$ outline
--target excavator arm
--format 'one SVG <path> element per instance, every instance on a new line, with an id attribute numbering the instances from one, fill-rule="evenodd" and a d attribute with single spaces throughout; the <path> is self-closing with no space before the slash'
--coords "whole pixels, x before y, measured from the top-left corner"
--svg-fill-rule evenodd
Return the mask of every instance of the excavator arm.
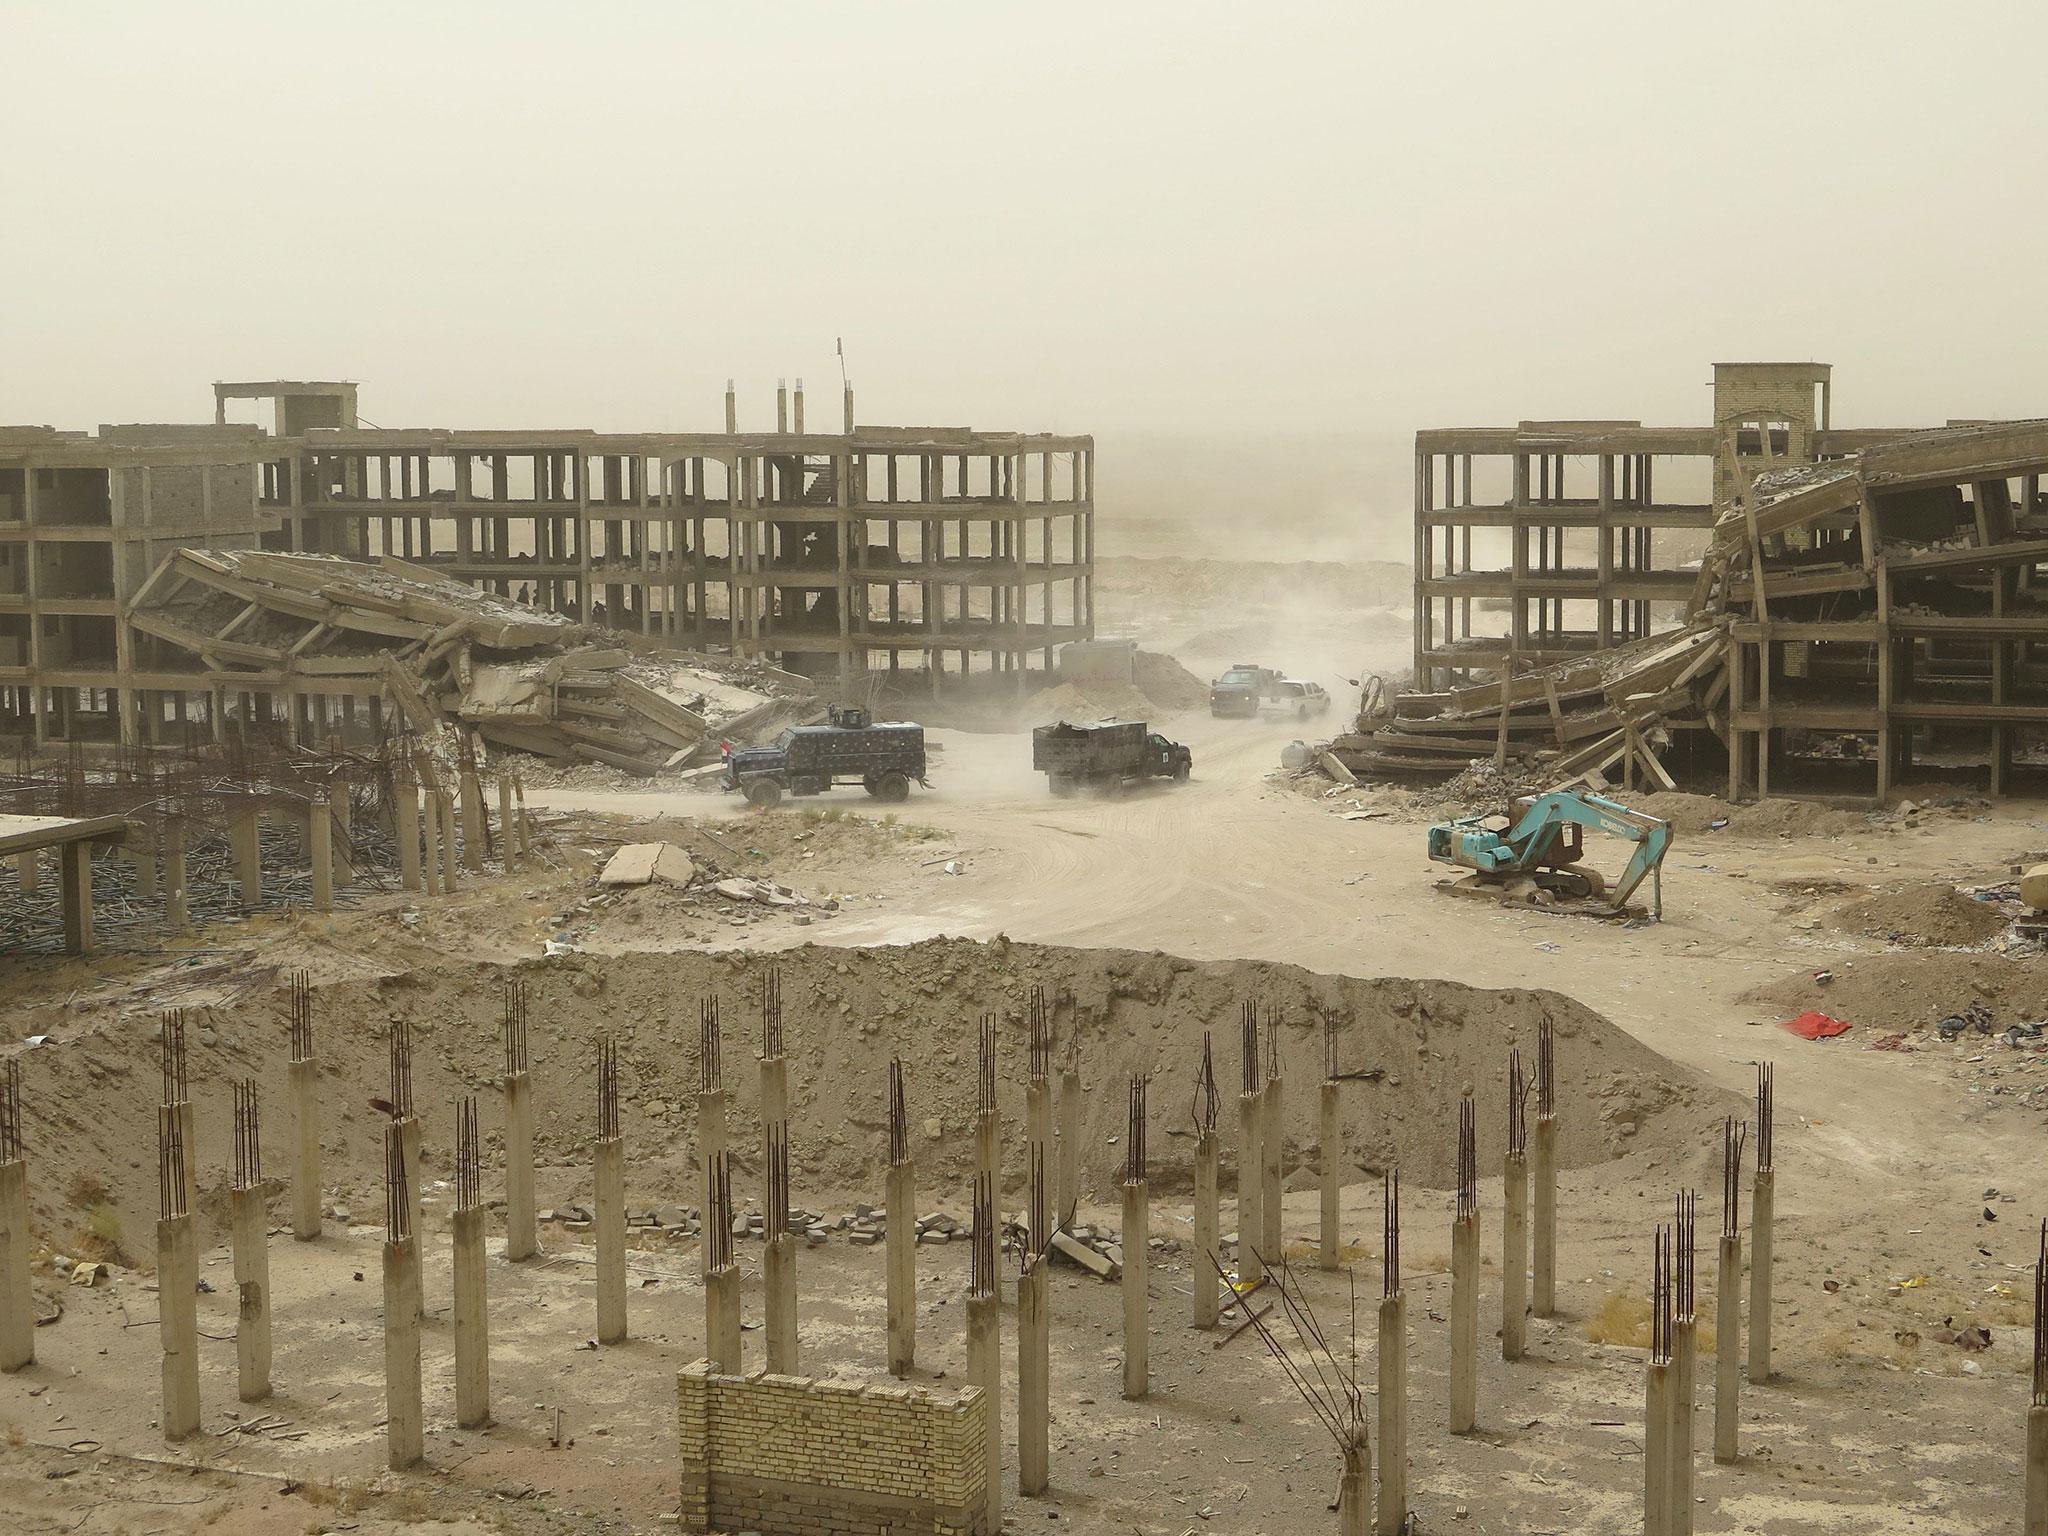
<path id="1" fill-rule="evenodd" d="M 1635 843 L 1635 851 L 1611 892 L 1611 904 L 1622 908 L 1645 879 L 1658 872 L 1671 840 L 1669 823 L 1593 794 L 1561 790 L 1517 801 L 1518 818 L 1505 837 L 1516 853 L 1514 868 L 1530 871 L 1548 862 L 1551 850 L 1567 826 L 1576 825 L 1602 831 Z"/>

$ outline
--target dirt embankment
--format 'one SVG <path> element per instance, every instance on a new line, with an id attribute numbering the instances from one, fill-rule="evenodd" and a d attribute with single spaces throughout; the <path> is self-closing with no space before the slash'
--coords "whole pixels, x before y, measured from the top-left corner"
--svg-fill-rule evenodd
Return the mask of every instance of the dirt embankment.
<path id="1" fill-rule="evenodd" d="M 1470 1081 L 1481 1093 L 1480 1165 L 1498 1162 L 1504 1117 L 1498 1108 L 1507 1049 L 1533 1059 L 1541 1020 L 1556 1030 L 1559 1103 L 1590 1108 L 1561 1116 L 1561 1158 L 1576 1167 L 1640 1149 L 1701 1145 L 1722 1098 L 1588 1009 L 1553 992 L 1481 990 L 1444 982 L 1332 977 L 1259 961 L 1205 963 L 1128 951 L 940 939 L 903 948 L 789 950 L 779 958 L 793 1090 L 792 1156 L 800 1200 L 873 1197 L 886 1155 L 886 1069 L 892 1052 L 905 1058 L 913 1150 L 934 1204 L 965 1188 L 972 1154 L 977 1018 L 995 1012 L 1010 1198 L 1022 1191 L 1021 1123 L 1028 997 L 1042 986 L 1053 1008 L 1056 1061 L 1075 1048 L 1086 1092 L 1081 1137 L 1084 1183 L 1105 1192 L 1121 1163 L 1127 1074 L 1152 1073 L 1154 1176 L 1163 1192 L 1187 1187 L 1193 1090 L 1205 1032 L 1213 1036 L 1225 1142 L 1232 1141 L 1241 1003 L 1261 998 L 1279 1028 L 1289 1165 L 1313 1155 L 1324 1020 L 1335 1024 L 1341 1071 L 1374 1074 L 1346 1084 L 1347 1164 L 1368 1174 L 1398 1163 L 1413 1184 L 1442 1187 L 1454 1172 L 1456 1095 Z M 736 1165 L 751 1192 L 760 1142 L 753 1051 L 758 1040 L 763 957 L 689 952 L 669 955 L 571 956 L 513 966 L 459 964 L 318 987 L 312 1004 L 323 1083 L 327 1185 L 354 1209 L 374 1210 L 384 1118 L 369 1102 L 386 1094 L 386 1037 L 394 1020 L 412 1021 L 415 1083 L 431 1177 L 445 1178 L 456 1098 L 481 1094 L 489 1158 L 495 1160 L 504 985 L 514 976 L 528 987 L 542 1185 L 579 1186 L 592 1128 L 596 1039 L 609 1030 L 620 1046 L 625 1132 L 634 1149 L 630 1199 L 692 1201 L 693 1106 L 699 1083 L 699 999 L 721 1002 Z M 158 1085 L 155 1015 L 134 1014 L 21 1056 L 38 1202 L 59 1232 L 83 1222 L 72 1192 L 94 1192 L 130 1233 L 145 1233 L 156 1202 L 153 1144 Z M 229 1008 L 192 1010 L 188 1025 L 204 1208 L 218 1204 L 229 1152 L 228 1082 L 254 1075 L 270 1113 L 274 1175 L 284 1171 L 284 991 Z"/>
<path id="2" fill-rule="evenodd" d="M 1982 944 L 2005 933 L 2009 926 L 2009 915 L 1996 903 L 1976 900 L 1944 882 L 1916 882 L 1879 889 L 1837 908 L 1835 925 L 1857 934 L 1915 946 L 1958 948 Z"/>
<path id="3" fill-rule="evenodd" d="M 1995 1033 L 2011 1024 L 2048 1020 L 2048 968 L 2036 957 L 2012 957 L 1989 953 L 1922 952 L 1875 955 L 1831 963 L 1825 984 L 1817 979 L 1816 969 L 1801 970 L 1752 990 L 1742 999 L 1776 1020 L 1788 1019 L 1813 1008 L 1872 1031 L 1893 1032 L 1932 1028 L 1944 1019 L 1981 1004 Z M 1866 1035 L 1848 1037 L 1866 1043 Z"/>

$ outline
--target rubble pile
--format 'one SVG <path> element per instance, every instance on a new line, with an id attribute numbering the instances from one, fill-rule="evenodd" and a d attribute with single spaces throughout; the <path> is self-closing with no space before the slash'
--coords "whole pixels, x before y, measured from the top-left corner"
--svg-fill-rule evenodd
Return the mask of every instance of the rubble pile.
<path id="1" fill-rule="evenodd" d="M 372 564 L 327 556 L 240 550 L 181 549 L 167 558 L 141 591 L 132 618 L 139 630 L 204 659 L 230 690 L 241 671 L 253 686 L 376 695 L 423 738 L 464 727 L 495 746 L 565 763 L 586 762 L 642 777 L 716 759 L 721 740 L 756 741 L 817 710 L 808 680 L 764 664 L 660 648 L 639 635 L 585 626 L 561 615 L 518 604 L 390 558 Z"/>

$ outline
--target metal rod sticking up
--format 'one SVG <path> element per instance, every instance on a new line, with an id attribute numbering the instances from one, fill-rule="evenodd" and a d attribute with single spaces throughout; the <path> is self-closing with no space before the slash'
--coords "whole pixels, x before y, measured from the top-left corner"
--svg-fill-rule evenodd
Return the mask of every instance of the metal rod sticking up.
<path id="1" fill-rule="evenodd" d="M 25 1149 L 24 1123 L 21 1104 L 21 1077 L 19 1060 L 9 1059 L 0 1068 L 0 1163 L 10 1163 L 22 1159 Z"/>
<path id="2" fill-rule="evenodd" d="M 615 1140 L 620 1136 L 619 1123 L 618 1064 L 616 1040 L 609 1035 L 603 1035 L 598 1041 L 598 1135 L 601 1140 Z"/>
<path id="3" fill-rule="evenodd" d="M 909 1143 L 902 1059 L 898 1055 L 891 1058 L 889 1070 L 888 1093 L 889 1157 L 890 1165 L 899 1165 L 907 1161 L 909 1156 Z"/>
<path id="4" fill-rule="evenodd" d="M 385 1138 L 385 1182 L 387 1225 L 387 1240 L 392 1243 L 403 1242 L 412 1235 L 411 1209 L 405 1160 L 398 1125 L 387 1124 Z"/>
<path id="5" fill-rule="evenodd" d="M 767 1231 L 771 1239 L 787 1234 L 790 1228 L 790 1180 L 788 1131 L 786 1120 L 770 1125 L 767 1132 L 767 1182 L 768 1198 Z"/>
<path id="6" fill-rule="evenodd" d="M 289 1058 L 293 1063 L 309 1060 L 313 1054 L 313 1040 L 310 973 L 301 968 L 293 973 L 290 994 L 290 1033 Z"/>
<path id="7" fill-rule="evenodd" d="M 1400 1169 L 1396 1167 L 1388 1170 L 1383 1182 L 1383 1298 L 1391 1298 L 1401 1291 L 1400 1237 L 1401 1233 L 1400 1198 Z"/>
<path id="8" fill-rule="evenodd" d="M 1339 1074 L 1337 1025 L 1334 1016 L 1326 1016 L 1323 1022 L 1323 1076 L 1325 1080 L 1335 1080 Z"/>
<path id="9" fill-rule="evenodd" d="M 1475 1220 L 1477 1215 L 1476 1112 L 1472 1091 L 1468 1086 L 1461 1097 L 1457 1162 L 1456 1219 L 1461 1222 Z"/>
<path id="10" fill-rule="evenodd" d="M 525 982 L 518 980 L 508 980 L 504 990 L 502 1035 L 506 1076 L 515 1076 L 529 1069 L 528 1041 L 528 992 Z"/>
<path id="11" fill-rule="evenodd" d="M 187 1215 L 187 1194 L 184 1173 L 185 1152 L 183 1130 L 179 1117 L 173 1113 L 159 1112 L 158 1126 L 160 1219 L 167 1221 Z"/>
<path id="12" fill-rule="evenodd" d="M 970 1259 L 970 1295 L 978 1298 L 994 1296 L 999 1278 L 997 1263 L 997 1232 L 994 1210 L 993 1177 L 985 1173 L 978 1173 L 974 1180 Z"/>
<path id="13" fill-rule="evenodd" d="M 1537 1115 L 1550 1118 L 1555 1113 L 1555 1070 L 1553 1024 L 1547 1016 L 1539 1024 L 1537 1079 Z"/>
<path id="14" fill-rule="evenodd" d="M 763 985 L 763 1036 L 762 1059 L 774 1058 L 784 1056 L 784 1039 L 781 1004 L 781 990 L 779 968 L 771 963 L 765 970 Z"/>
<path id="15" fill-rule="evenodd" d="M 1042 1260 L 1049 1246 L 1053 1232 L 1050 1207 L 1050 1192 L 1047 1184 L 1043 1147 L 1033 1145 L 1029 1175 L 1029 1206 L 1030 1230 L 1032 1234 L 1046 1234 L 1029 1256 L 1033 1261 Z"/>
<path id="16" fill-rule="evenodd" d="M 2040 1234 L 2035 1275 L 2031 1403 L 2038 1407 L 2048 1407 L 2048 1219 L 2044 1219 Z"/>
<path id="17" fill-rule="evenodd" d="M 473 1210 L 479 1203 L 481 1187 L 481 1163 L 477 1097 L 471 1095 L 458 1100 L 457 1107 L 455 1187 L 457 1211 Z"/>
<path id="18" fill-rule="evenodd" d="M 1756 1167 L 1759 1172 L 1770 1172 L 1774 1170 L 1773 1149 L 1774 1070 L 1770 1063 L 1759 1063 L 1757 1085 Z"/>
<path id="19" fill-rule="evenodd" d="M 1689 1321 L 1694 1315 L 1695 1286 L 1697 1193 L 1684 1190 L 1675 1196 L 1673 1229 L 1674 1243 L 1673 1304 L 1676 1317 Z"/>
<path id="20" fill-rule="evenodd" d="M 1147 1177 L 1146 1123 L 1147 1119 L 1147 1080 L 1143 1074 L 1130 1075 L 1128 1091 L 1128 1128 L 1123 1182 L 1128 1184 L 1142 1183 Z"/>
<path id="21" fill-rule="evenodd" d="M 730 1179 L 728 1154 L 722 1151 L 713 1160 L 710 1183 L 710 1199 L 706 1212 L 704 1235 L 713 1270 L 723 1270 L 733 1263 Z"/>
<path id="22" fill-rule="evenodd" d="M 1029 1076 L 1033 1082 L 1043 1082 L 1048 1077 L 1051 1059 L 1051 1037 L 1049 1011 L 1043 987 L 1034 986 L 1029 997 L 1028 1024 L 1029 1051 L 1028 1056 Z"/>
<path id="23" fill-rule="evenodd" d="M 393 1021 L 388 1038 L 390 1115 L 393 1120 L 410 1120 L 414 1114 L 411 1031 L 410 1020 L 401 1017 Z"/>
<path id="24" fill-rule="evenodd" d="M 1242 1040 L 1242 1091 L 1246 1096 L 1258 1093 L 1262 1084 L 1258 1015 L 1256 1001 L 1248 998 L 1242 1004 L 1241 1036 Z"/>
<path id="25" fill-rule="evenodd" d="M 256 1080 L 252 1077 L 233 1083 L 233 1189 L 251 1190 L 262 1183 L 260 1125 Z"/>
<path id="26" fill-rule="evenodd" d="M 1740 1181 L 1744 1150 L 1748 1135 L 1748 1124 L 1729 1116 L 1724 1118 L 1722 1236 L 1727 1239 L 1740 1236 Z"/>
<path id="27" fill-rule="evenodd" d="M 185 1102 L 189 1098 L 187 1074 L 185 1012 L 184 1008 L 167 1008 L 161 1014 L 160 1060 L 163 1088 L 162 1102 L 167 1105 Z"/>
<path id="28" fill-rule="evenodd" d="M 713 996 L 700 1000 L 700 1090 L 708 1094 L 722 1091 L 722 1072 L 721 1029 L 718 1000 Z"/>
<path id="29" fill-rule="evenodd" d="M 1214 1135 L 1219 1113 L 1219 1098 L 1213 1066 L 1213 1049 L 1211 1032 L 1204 1030 L 1202 1059 L 1195 1083 L 1192 1111 L 1195 1132 L 1198 1138 L 1206 1138 Z"/>
<path id="30" fill-rule="evenodd" d="M 978 1109 L 981 1114 L 992 1113 L 996 1107 L 996 1016 L 992 1011 L 981 1015 L 979 1041 Z"/>
<path id="31" fill-rule="evenodd" d="M 1526 1157 L 1528 1138 L 1526 1103 L 1529 1087 L 1519 1049 L 1511 1049 L 1509 1060 L 1507 1116 L 1507 1155 L 1513 1158 Z"/>

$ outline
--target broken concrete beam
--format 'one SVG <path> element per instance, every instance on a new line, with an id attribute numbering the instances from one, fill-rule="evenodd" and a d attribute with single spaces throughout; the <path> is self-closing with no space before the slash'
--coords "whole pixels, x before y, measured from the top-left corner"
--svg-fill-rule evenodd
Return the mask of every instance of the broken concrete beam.
<path id="1" fill-rule="evenodd" d="M 608 887 L 641 886 L 658 881 L 686 887 L 695 876 L 696 868 L 688 852 L 671 843 L 652 842 L 625 845 L 615 852 L 598 877 L 600 885 Z"/>

